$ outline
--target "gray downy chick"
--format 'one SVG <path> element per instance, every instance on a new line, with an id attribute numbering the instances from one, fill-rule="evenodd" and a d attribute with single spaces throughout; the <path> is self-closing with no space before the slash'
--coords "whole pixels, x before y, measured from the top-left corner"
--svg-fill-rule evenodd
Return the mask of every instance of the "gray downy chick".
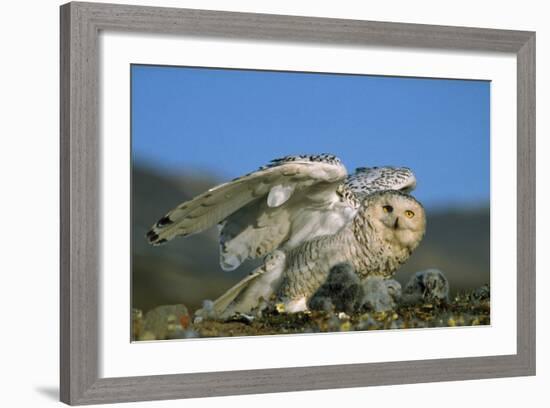
<path id="1" fill-rule="evenodd" d="M 401 286 L 397 281 L 377 276 L 364 278 L 362 281 L 349 263 L 341 263 L 332 268 L 326 281 L 317 291 L 310 300 L 308 305 L 311 310 L 321 310 L 339 312 L 345 312 L 349 314 L 363 310 L 370 310 L 378 312 L 393 310 L 396 306 L 401 294 Z"/>
<path id="2" fill-rule="evenodd" d="M 434 301 L 447 302 L 449 298 L 449 283 L 443 272 L 438 269 L 429 269 L 417 272 L 412 276 L 403 290 L 402 303 L 407 304 L 416 304 L 430 302 Z"/>
<path id="3" fill-rule="evenodd" d="M 308 305 L 311 310 L 323 310 L 327 312 L 344 312 L 350 314 L 356 311 L 360 308 L 364 293 L 363 287 L 359 278 L 350 264 L 346 263 L 341 263 L 336 265 L 332 268 L 326 281 L 315 293 L 310 300 Z"/>
<path id="4" fill-rule="evenodd" d="M 364 309 L 379 312 L 394 310 L 401 297 L 401 285 L 396 280 L 383 278 L 378 276 L 373 276 L 365 279 L 362 284 L 364 295 L 361 301 L 361 308 Z"/>

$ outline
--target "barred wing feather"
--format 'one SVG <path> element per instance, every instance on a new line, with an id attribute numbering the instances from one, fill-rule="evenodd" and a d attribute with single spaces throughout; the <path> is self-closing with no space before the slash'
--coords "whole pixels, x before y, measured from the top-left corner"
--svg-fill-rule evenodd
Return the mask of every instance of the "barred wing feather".
<path id="1" fill-rule="evenodd" d="M 338 158 L 326 154 L 316 156 L 290 156 L 276 160 L 254 172 L 224 184 L 214 187 L 191 200 L 180 204 L 155 223 L 147 234 L 148 241 L 154 245 L 162 244 L 178 236 L 185 236 L 202 231 L 210 227 L 223 222 L 227 218 L 241 209 L 258 201 L 265 203 L 265 208 L 276 208 L 281 207 L 295 195 L 301 195 L 306 191 L 316 185 L 321 185 L 331 190 L 333 195 L 336 187 L 347 175 L 347 171 Z M 251 220 L 261 221 L 263 213 L 256 213 L 251 216 Z"/>

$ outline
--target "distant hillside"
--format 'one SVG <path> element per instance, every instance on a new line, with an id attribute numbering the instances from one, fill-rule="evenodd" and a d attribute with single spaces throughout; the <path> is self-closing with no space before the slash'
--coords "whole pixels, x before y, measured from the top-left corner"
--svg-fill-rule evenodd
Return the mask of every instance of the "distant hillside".
<path id="1" fill-rule="evenodd" d="M 146 310 L 160 304 L 169 304 L 184 303 L 193 308 L 201 304 L 203 299 L 214 298 L 225 288 L 231 285 L 235 279 L 235 275 L 225 273 L 219 268 L 217 251 L 218 249 L 216 228 L 182 239 L 176 239 L 166 245 L 155 247 L 149 245 L 145 238 L 146 233 L 154 223 L 168 211 L 180 203 L 215 185 L 217 181 L 207 177 L 202 178 L 183 174 L 181 178 L 171 178 L 157 174 L 147 169 L 134 166 L 132 178 L 132 297 L 134 306 Z"/>
<path id="2" fill-rule="evenodd" d="M 146 242 L 145 235 L 152 224 L 173 207 L 220 182 L 210 176 L 200 176 L 195 173 L 182 172 L 181 177 L 169 177 L 135 165 L 132 174 L 132 305 L 145 311 L 157 305 L 183 303 L 192 309 L 198 308 L 203 300 L 215 298 L 249 272 L 254 265 L 247 263 L 234 272 L 223 272 L 218 265 L 218 248 L 216 228 L 182 239 L 176 239 L 163 246 L 153 247 Z M 428 226 L 424 240 L 409 260 L 397 273 L 396 277 L 403 283 L 416 271 L 435 266 L 445 272 L 453 290 L 477 287 L 489 282 L 489 251 L 490 221 L 488 209 L 462 211 L 458 210 L 434 211 L 427 210 Z"/>

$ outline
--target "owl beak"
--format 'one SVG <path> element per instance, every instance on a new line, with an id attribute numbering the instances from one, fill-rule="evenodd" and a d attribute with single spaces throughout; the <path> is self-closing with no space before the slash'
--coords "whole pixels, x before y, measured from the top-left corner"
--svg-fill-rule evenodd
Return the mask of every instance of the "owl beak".
<path id="1" fill-rule="evenodd" d="M 399 217 L 396 217 L 396 219 L 393 227 L 395 228 L 393 229 L 398 229 L 399 225 Z"/>

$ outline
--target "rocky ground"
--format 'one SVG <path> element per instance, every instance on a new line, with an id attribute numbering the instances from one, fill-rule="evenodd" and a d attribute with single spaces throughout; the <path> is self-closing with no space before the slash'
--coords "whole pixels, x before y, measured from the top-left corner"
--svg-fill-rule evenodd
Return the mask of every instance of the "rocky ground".
<path id="1" fill-rule="evenodd" d="M 285 313 L 281 305 L 273 305 L 267 309 L 258 317 L 236 316 L 227 322 L 214 319 L 193 319 L 186 307 L 182 305 L 160 306 L 144 314 L 137 309 L 133 309 L 133 340 L 137 341 L 260 335 L 312 333 L 350 331 L 464 326 L 490 325 L 490 296 L 488 287 L 482 287 L 472 291 L 461 293 L 446 302 L 436 301 L 411 305 L 398 305 L 392 310 L 379 312 L 363 310 L 349 315 L 343 312 L 315 311 L 292 314 Z"/>

